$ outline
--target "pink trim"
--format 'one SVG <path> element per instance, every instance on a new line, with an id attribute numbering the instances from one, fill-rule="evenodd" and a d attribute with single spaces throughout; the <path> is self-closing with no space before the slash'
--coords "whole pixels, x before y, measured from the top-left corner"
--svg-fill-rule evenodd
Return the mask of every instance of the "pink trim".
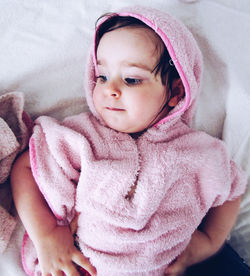
<path id="1" fill-rule="evenodd" d="M 46 197 L 42 187 L 39 182 L 38 166 L 37 165 L 36 154 L 35 147 L 34 138 L 31 138 L 29 142 L 29 151 L 31 168 L 33 176 L 41 192 L 45 198 L 49 206 L 56 218 L 56 219 L 61 220 L 63 220 L 63 218 L 55 212 L 55 210 L 50 206 L 49 202 Z M 22 256 L 22 264 L 25 271 L 29 276 L 34 276 L 33 272 L 29 270 L 26 261 L 25 250 L 26 244 L 29 238 L 27 231 L 26 231 L 23 237 L 22 248 L 21 254 Z"/>
<path id="2" fill-rule="evenodd" d="M 31 138 L 29 144 L 29 151 L 31 168 L 33 176 L 38 186 L 46 201 L 53 213 L 58 220 L 63 220 L 63 217 L 62 217 L 58 214 L 56 212 L 52 207 L 50 204 L 50 203 L 42 186 L 39 181 L 39 177 L 38 170 L 35 147 L 34 138 Z"/>
<path id="3" fill-rule="evenodd" d="M 26 245 L 27 241 L 29 238 L 28 234 L 26 231 L 23 237 L 22 248 L 21 255 L 22 263 L 25 273 L 29 275 L 30 276 L 34 276 L 34 274 L 29 270 L 25 260 L 25 251 L 24 249 Z"/>
<path id="4" fill-rule="evenodd" d="M 176 57 L 176 55 L 174 49 L 165 33 L 158 27 L 156 27 L 154 23 L 145 17 L 141 15 L 133 13 L 124 12 L 118 13 L 117 12 L 118 15 L 123 16 L 129 16 L 134 17 L 140 20 L 146 24 L 154 30 L 161 38 L 165 44 L 169 53 L 170 56 L 173 61 L 176 68 L 180 76 L 184 86 L 185 90 L 185 96 L 186 94 L 184 106 L 172 114 L 164 118 L 154 125 L 156 127 L 168 121 L 187 110 L 188 106 L 190 105 L 191 99 L 190 87 L 185 74 L 183 70 L 181 65 Z M 94 39 L 93 58 L 93 62 L 95 67 L 95 71 L 97 74 L 96 55 L 95 49 L 96 43 L 96 31 L 95 34 Z M 98 29 L 100 25 L 110 17 L 110 16 L 105 17 L 100 23 L 97 28 Z"/>
<path id="5" fill-rule="evenodd" d="M 98 28 L 111 16 L 106 16 L 108 17 L 105 17 L 101 19 L 100 19 L 99 23 L 100 22 L 97 27 L 95 31 L 94 38 L 93 48 L 92 50 L 93 56 L 93 60 L 95 71 L 96 76 L 98 74 L 97 65 L 96 50 L 95 52 L 96 44 L 96 35 Z"/>

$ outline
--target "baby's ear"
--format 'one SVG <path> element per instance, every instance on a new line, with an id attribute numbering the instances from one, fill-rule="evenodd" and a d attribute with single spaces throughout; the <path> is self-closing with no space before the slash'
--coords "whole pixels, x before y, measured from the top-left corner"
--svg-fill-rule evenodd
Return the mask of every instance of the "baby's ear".
<path id="1" fill-rule="evenodd" d="M 168 106 L 171 107 L 175 107 L 182 98 L 184 97 L 185 91 L 184 92 L 184 87 L 180 78 L 173 80 L 172 86 L 171 97 L 168 103 Z"/>

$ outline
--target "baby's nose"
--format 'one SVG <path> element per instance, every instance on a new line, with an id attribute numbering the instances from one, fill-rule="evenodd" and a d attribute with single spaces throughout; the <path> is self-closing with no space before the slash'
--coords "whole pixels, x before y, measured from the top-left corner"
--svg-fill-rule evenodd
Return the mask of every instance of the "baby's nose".
<path id="1" fill-rule="evenodd" d="M 118 87 L 113 85 L 110 85 L 107 87 L 108 95 L 111 96 L 115 98 L 119 98 L 121 96 L 121 92 L 119 88 Z"/>
<path id="2" fill-rule="evenodd" d="M 119 90 L 115 90 L 110 93 L 110 94 L 112 97 L 119 98 L 121 94 Z"/>

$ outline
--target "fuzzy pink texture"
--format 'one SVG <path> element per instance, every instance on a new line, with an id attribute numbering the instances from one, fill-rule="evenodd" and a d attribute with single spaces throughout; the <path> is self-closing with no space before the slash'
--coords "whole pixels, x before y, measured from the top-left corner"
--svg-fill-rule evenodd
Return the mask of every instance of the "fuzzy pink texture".
<path id="1" fill-rule="evenodd" d="M 27 146 L 32 127 L 32 122 L 29 116 L 24 111 L 24 99 L 22 93 L 16 92 L 7 93 L 0 96 L 0 183 L 1 187 L 0 204 L 0 253 L 2 253 L 6 248 L 16 224 L 16 219 L 8 213 L 11 206 L 12 199 L 10 193 L 5 194 L 4 192 L 5 188 L 9 189 L 9 181 L 7 180 L 11 170 L 12 165 L 17 155 L 24 150 Z"/>
<path id="2" fill-rule="evenodd" d="M 0 253 L 4 252 L 4 251 L 6 248 L 10 239 L 12 233 L 16 225 L 16 218 L 15 218 L 8 213 L 7 210 L 0 206 L 0 218 L 1 222 L 0 229 Z"/>
<path id="3" fill-rule="evenodd" d="M 36 120 L 30 151 L 32 169 L 36 180 L 49 205 L 58 219 L 58 223 L 70 223 L 76 211 L 80 213 L 77 232 L 81 250 L 97 269 L 98 276 L 145 276 L 163 275 L 166 268 L 186 247 L 192 235 L 209 209 L 222 204 L 226 201 L 235 199 L 245 191 L 246 181 L 243 173 L 228 157 L 227 151 L 223 142 L 188 126 L 194 111 L 194 105 L 199 93 L 202 66 L 201 55 L 196 43 L 189 31 L 181 23 L 169 16 L 153 9 L 136 8 L 121 12 L 139 18 L 151 26 L 162 38 L 168 48 L 185 87 L 186 97 L 168 116 L 155 126 L 150 128 L 135 141 L 128 134 L 115 131 L 105 126 L 96 113 L 93 104 L 92 95 L 95 79 L 95 60 L 92 55 L 88 64 L 87 85 L 87 99 L 92 112 L 66 118 L 63 122 L 47 117 L 41 117 Z M 39 269 L 31 242 L 26 235 L 23 251 L 27 275 L 32 275 Z M 136 181 L 136 189 L 132 198 L 126 197 Z"/>

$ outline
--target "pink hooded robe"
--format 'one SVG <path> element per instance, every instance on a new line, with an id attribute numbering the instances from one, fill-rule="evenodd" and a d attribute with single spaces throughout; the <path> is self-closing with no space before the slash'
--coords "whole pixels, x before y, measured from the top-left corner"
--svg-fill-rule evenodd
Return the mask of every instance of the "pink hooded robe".
<path id="1" fill-rule="evenodd" d="M 136 140 L 126 133 L 120 133 L 105 126 L 95 110 L 92 99 L 92 93 L 95 83 L 95 54 L 91 55 L 87 73 L 86 96 L 91 112 L 70 117 L 61 122 L 49 117 L 41 117 L 37 119 L 33 135 L 30 141 L 30 156 L 33 175 L 40 189 L 60 224 L 69 224 L 76 211 L 80 213 L 77 233 L 81 250 L 96 268 L 98 276 L 144 276 L 163 275 L 166 268 L 186 247 L 192 235 L 210 208 L 223 204 L 226 200 L 232 200 L 240 196 L 245 191 L 246 181 L 241 170 L 229 158 L 224 144 L 219 140 L 189 127 L 193 115 L 195 102 L 199 93 L 202 68 L 202 60 L 200 51 L 193 37 L 184 25 L 167 14 L 155 10 L 139 7 L 122 10 L 119 14 L 138 18 L 155 30 L 164 42 L 185 87 L 185 97 L 166 117 L 149 129 Z M 36 252 L 29 237 L 25 234 L 23 248 L 23 263 L 27 275 L 34 275 L 39 269 L 36 259 Z M 136 181 L 137 185 L 133 197 L 126 197 Z"/>

